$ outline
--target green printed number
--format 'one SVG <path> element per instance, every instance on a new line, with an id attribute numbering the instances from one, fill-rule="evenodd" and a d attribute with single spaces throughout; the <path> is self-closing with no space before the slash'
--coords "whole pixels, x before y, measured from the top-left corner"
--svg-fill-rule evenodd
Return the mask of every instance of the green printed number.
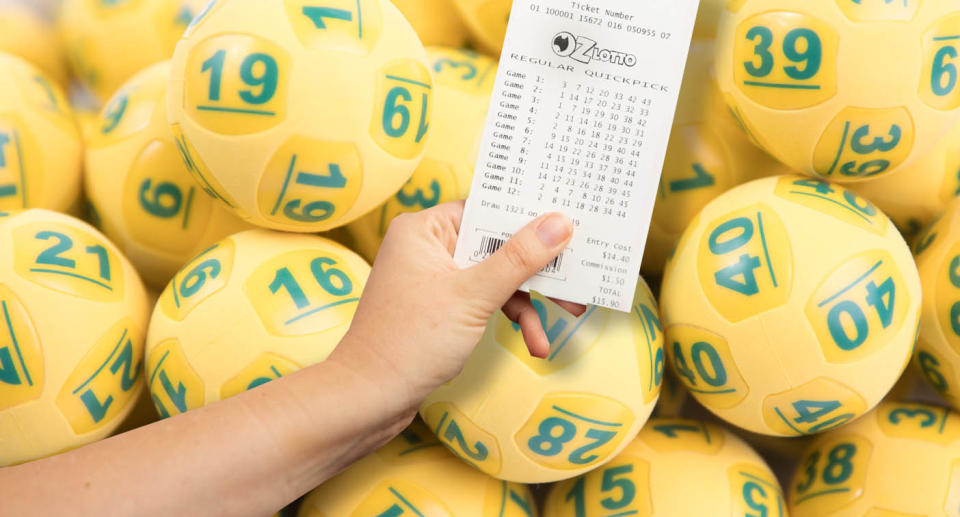
<path id="1" fill-rule="evenodd" d="M 858 303 L 850 300 L 844 300 L 832 306 L 828 314 L 828 327 L 834 343 L 842 350 L 849 351 L 856 349 L 864 343 L 869 336 L 870 329 L 865 312 Z M 866 285 L 867 294 L 864 300 L 868 306 L 875 310 L 881 322 L 883 328 L 889 327 L 892 322 L 895 303 L 895 285 L 892 277 L 889 277 L 878 286 L 873 280 Z M 845 321 L 852 323 L 855 334 L 850 335 L 844 325 Z"/>
<path id="2" fill-rule="evenodd" d="M 934 94 L 941 97 L 949 95 L 955 90 L 958 80 L 958 69 L 955 61 L 960 55 L 956 47 L 952 46 L 945 46 L 938 51 L 934 58 L 931 75 L 931 88 Z"/>
<path id="3" fill-rule="evenodd" d="M 929 428 L 939 423 L 940 417 L 930 409 L 922 408 L 899 408 L 890 412 L 888 416 L 888 420 L 891 424 L 898 425 L 906 420 L 910 420 L 918 424 L 920 428 Z"/>
<path id="4" fill-rule="evenodd" d="M 727 373 L 721 357 L 715 348 L 707 342 L 700 341 L 693 344 L 690 351 L 690 360 L 694 368 L 690 369 L 688 360 L 684 356 L 682 348 L 678 342 L 674 342 L 673 346 L 674 364 L 678 374 L 689 381 L 689 387 L 698 387 L 698 380 L 713 388 L 723 387 L 727 382 Z"/>
<path id="5" fill-rule="evenodd" d="M 431 194 L 429 198 L 422 189 L 418 188 L 415 193 L 411 195 L 406 192 L 406 187 L 397 192 L 395 197 L 400 204 L 406 207 L 427 209 L 436 206 L 439 202 L 441 198 L 441 187 L 438 181 L 432 180 L 429 187 Z"/>
<path id="6" fill-rule="evenodd" d="M 669 182 L 669 186 L 670 192 L 682 192 L 715 186 L 716 182 L 715 177 L 706 170 L 702 164 L 694 163 L 691 167 L 694 173 L 693 177 L 676 180 Z"/>
<path id="7" fill-rule="evenodd" d="M 154 186 L 152 180 L 147 179 L 140 185 L 139 192 L 139 202 L 142 208 L 151 215 L 161 218 L 167 219 L 176 217 L 180 212 L 183 205 L 183 194 L 179 187 L 173 183 L 165 182 L 160 183 Z"/>
<path id="8" fill-rule="evenodd" d="M 804 191 L 796 191 L 791 193 L 808 195 L 832 201 L 837 201 L 833 196 L 837 191 L 831 184 L 821 180 L 813 179 L 801 179 L 793 182 L 793 186 L 804 189 Z M 840 200 L 846 208 L 850 209 L 857 213 L 869 218 L 878 215 L 878 211 L 875 205 L 851 191 L 843 188 L 843 193 Z"/>
<path id="9" fill-rule="evenodd" d="M 814 424 L 804 432 L 812 434 L 832 429 L 852 420 L 856 416 L 852 413 L 846 413 L 824 420 L 823 419 L 843 408 L 842 403 L 836 400 L 828 400 L 824 401 L 814 400 L 800 400 L 792 403 L 793 408 L 796 412 L 798 416 L 792 419 L 796 424 Z"/>
<path id="10" fill-rule="evenodd" d="M 341 270 L 333 267 L 338 264 L 335 260 L 327 257 L 318 257 L 311 261 L 310 268 L 316 282 L 326 292 L 337 297 L 349 295 L 354 287 L 348 275 Z M 298 309 L 304 309 L 310 306 L 311 304 L 301 286 L 288 267 L 277 270 L 273 281 L 269 286 L 271 293 L 275 294 L 282 290 L 286 291 Z"/>
<path id="11" fill-rule="evenodd" d="M 127 339 L 123 348 L 109 367 L 109 372 L 114 375 L 120 374 L 120 386 L 123 392 L 128 392 L 133 388 L 142 368 L 142 361 L 136 365 L 133 364 L 134 351 L 132 341 Z M 92 388 L 88 388 L 78 396 L 95 423 L 102 421 L 114 400 L 113 396 L 109 395 L 102 401 Z M 102 366 L 95 375 L 100 375 L 103 371 Z"/>
<path id="12" fill-rule="evenodd" d="M 395 86 L 387 93 L 382 119 L 382 126 L 386 135 L 392 138 L 401 138 L 407 134 L 411 125 L 411 113 L 407 104 L 413 100 L 413 96 L 406 86 Z M 429 97 L 428 93 L 422 93 L 420 120 L 416 135 L 415 142 L 419 143 L 427 133 L 429 126 L 426 119 L 428 109 Z"/>
<path id="13" fill-rule="evenodd" d="M 606 496 L 600 501 L 604 509 L 614 511 L 628 507 L 634 500 L 636 496 L 636 485 L 628 477 L 633 471 L 633 465 L 623 465 L 604 470 L 601 483 L 601 493 Z M 576 517 L 586 517 L 586 477 L 580 477 L 566 494 L 565 501 L 573 503 Z"/>
<path id="14" fill-rule="evenodd" d="M 747 296 L 752 296 L 759 293 L 755 270 L 761 266 L 760 257 L 745 253 L 739 256 L 738 262 L 716 272 L 714 276 L 717 285 Z M 739 217 L 726 222 L 717 227 L 710 236 L 708 244 L 711 253 L 718 256 L 736 252 L 748 244 L 753 238 L 755 231 L 753 220 L 743 217 Z"/>
<path id="15" fill-rule="evenodd" d="M 34 237 L 39 240 L 56 240 L 54 244 L 39 254 L 35 261 L 37 265 L 53 266 L 68 269 L 77 269 L 77 263 L 75 259 L 68 258 L 61 256 L 74 248 L 74 241 L 65 234 L 52 231 L 40 231 Z M 109 282 L 111 278 L 111 269 L 107 250 L 101 245 L 85 247 L 85 253 L 94 256 L 97 260 L 99 276 L 102 280 Z"/>
<path id="16" fill-rule="evenodd" d="M 6 151 L 11 141 L 11 135 L 4 132 L 0 132 L 0 169 L 5 169 L 7 166 Z M 14 183 L 7 184 L 0 184 L 0 198 L 12 196 L 16 196 L 18 193 L 18 186 Z"/>
<path id="17" fill-rule="evenodd" d="M 441 73 L 444 67 L 449 67 L 453 69 L 458 69 L 463 68 L 464 70 L 459 78 L 466 81 L 474 79 L 478 75 L 478 70 L 473 62 L 465 60 L 461 61 L 457 61 L 447 58 L 441 58 L 434 65 L 434 72 Z"/>
<path id="18" fill-rule="evenodd" d="M 941 393 L 947 393 L 949 390 L 948 382 L 938 368 L 941 364 L 939 360 L 931 354 L 924 351 L 918 352 L 918 361 L 924 375 L 930 384 Z"/>
<path id="19" fill-rule="evenodd" d="M 548 457 L 556 456 L 562 452 L 565 445 L 576 438 L 579 430 L 573 422 L 561 417 L 548 417 L 542 421 L 538 427 L 539 434 L 529 439 L 527 445 L 530 450 L 536 454 Z M 604 445 L 617 436 L 616 432 L 592 428 L 587 430 L 584 436 L 592 441 L 588 444 L 572 451 L 566 460 L 575 465 L 586 465 L 600 458 L 597 454 L 587 454 Z"/>
<path id="20" fill-rule="evenodd" d="M 822 59 L 822 44 L 819 36 L 815 31 L 805 28 L 799 28 L 790 31 L 783 40 L 782 45 L 783 54 L 792 64 L 783 68 L 786 75 L 792 79 L 799 81 L 810 79 L 817 75 L 821 67 Z M 763 26 L 756 26 L 747 31 L 746 38 L 755 43 L 753 60 L 744 62 L 745 71 L 753 77 L 762 78 L 769 76 L 773 72 L 775 65 L 775 59 L 770 50 L 775 41 L 774 33 L 770 28 Z"/>
<path id="21" fill-rule="evenodd" d="M 213 259 L 209 259 L 195 266 L 183 279 L 180 284 L 179 293 L 181 297 L 188 298 L 194 296 L 203 288 L 208 279 L 215 279 L 222 273 L 222 266 L 219 260 Z"/>
<path id="22" fill-rule="evenodd" d="M 854 469 L 853 460 L 857 452 L 857 446 L 852 443 L 841 443 L 832 448 L 827 455 L 826 462 L 821 471 L 819 467 L 821 456 L 820 451 L 814 451 L 808 458 L 806 462 L 805 473 L 806 478 L 795 487 L 799 495 L 804 495 L 814 485 L 819 477 L 828 486 L 835 486 L 844 483 L 852 476 Z"/>
<path id="23" fill-rule="evenodd" d="M 304 204 L 303 200 L 295 199 L 285 203 L 283 211 L 285 216 L 292 220 L 305 223 L 312 223 L 324 221 L 332 216 L 337 208 L 331 201 L 319 200 Z M 328 174 L 324 175 L 306 172 L 299 172 L 296 177 L 296 184 L 316 188 L 341 189 L 346 187 L 347 181 L 338 164 L 328 164 Z M 294 156 L 291 171 L 298 157 Z"/>
<path id="24" fill-rule="evenodd" d="M 252 53 L 243 60 L 240 67 L 240 78 L 251 89 L 243 89 L 238 92 L 241 99 L 248 104 L 255 105 L 263 105 L 273 99 L 277 89 L 279 74 L 278 66 L 276 60 L 268 54 L 262 53 Z M 225 62 L 227 55 L 226 50 L 220 50 L 202 63 L 202 73 L 210 72 L 210 80 L 208 97 L 211 102 L 218 102 L 221 98 L 221 86 Z"/>
<path id="25" fill-rule="evenodd" d="M 107 135 L 113 132 L 121 123 L 126 113 L 129 102 L 129 93 L 123 93 L 114 98 L 106 108 L 102 116 L 103 122 L 100 130 L 103 135 Z"/>

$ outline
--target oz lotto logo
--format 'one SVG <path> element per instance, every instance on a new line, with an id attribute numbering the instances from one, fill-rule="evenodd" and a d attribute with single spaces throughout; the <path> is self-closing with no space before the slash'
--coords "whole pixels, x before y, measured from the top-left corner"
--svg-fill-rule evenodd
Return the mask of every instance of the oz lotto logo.
<path id="1" fill-rule="evenodd" d="M 552 43 L 553 52 L 562 57 L 568 57 L 581 63 L 587 64 L 593 61 L 603 62 L 628 67 L 634 67 L 638 61 L 635 55 L 619 51 L 599 47 L 597 42 L 582 36 L 576 36 L 568 32 L 561 32 L 554 37 Z"/>

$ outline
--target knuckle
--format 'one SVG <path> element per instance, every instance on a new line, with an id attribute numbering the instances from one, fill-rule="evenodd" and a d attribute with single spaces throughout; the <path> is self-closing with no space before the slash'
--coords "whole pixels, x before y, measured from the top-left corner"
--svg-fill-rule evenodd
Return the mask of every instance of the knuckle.
<path id="1" fill-rule="evenodd" d="M 506 243 L 502 249 L 503 254 L 511 266 L 524 271 L 528 271 L 535 267 L 533 259 L 526 248 L 514 238 Z"/>

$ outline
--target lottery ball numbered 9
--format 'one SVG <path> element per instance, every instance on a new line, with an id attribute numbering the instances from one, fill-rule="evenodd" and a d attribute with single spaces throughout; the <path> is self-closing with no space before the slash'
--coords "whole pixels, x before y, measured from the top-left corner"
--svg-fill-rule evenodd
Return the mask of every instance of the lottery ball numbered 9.
<path id="1" fill-rule="evenodd" d="M 691 420 L 655 418 L 650 420 L 637 437 L 615 458 L 604 466 L 582 476 L 557 484 L 548 495 L 544 513 L 545 517 L 597 517 L 614 515 L 647 517 L 658 516 L 703 516 L 712 515 L 785 517 L 786 506 L 779 482 L 762 458 L 741 439 L 717 425 Z"/>
<path id="2" fill-rule="evenodd" d="M 893 173 L 928 153 L 960 118 L 960 87 L 956 70 L 960 62 L 960 15 L 954 0 L 928 0 L 921 2 L 863 2 L 856 0 L 809 1 L 805 0 L 738 0 L 729 2 L 718 36 L 717 78 L 729 104 L 755 140 L 792 169 L 832 181 L 851 182 Z"/>
<path id="3" fill-rule="evenodd" d="M 444 444 L 464 460 L 497 479 L 525 483 L 549 482 L 572 477 L 594 469 L 612 458 L 636 435 L 651 413 L 659 395 L 663 370 L 663 339 L 657 306 L 646 284 L 641 279 L 630 314 L 591 306 L 581 317 L 574 317 L 545 298 L 534 296 L 534 304 L 552 346 L 548 359 L 531 358 L 518 327 L 501 314 L 493 316 L 479 345 L 456 380 L 436 390 L 421 407 L 420 415 Z"/>
<path id="4" fill-rule="evenodd" d="M 168 417 L 227 398 L 326 359 L 346 333 L 371 269 L 359 256 L 339 245 L 322 237 L 252 230 L 226 238 L 190 260 L 173 278 L 159 298 L 150 323 L 146 349 L 147 386 L 160 416 Z"/>
<path id="5" fill-rule="evenodd" d="M 194 20 L 174 54 L 167 113 L 188 164 L 204 188 L 252 224 L 296 233 L 325 231 L 345 225 L 379 206 L 407 182 L 425 151 L 433 107 L 433 82 L 423 47 L 409 24 L 388 0 L 352 0 L 264 2 L 260 0 L 215 1 Z"/>
<path id="6" fill-rule="evenodd" d="M 910 251 L 892 222 L 872 204 L 842 187 L 811 178 L 780 176 L 753 181 L 727 192 L 708 204 L 684 233 L 673 258 L 667 265 L 661 298 L 669 363 L 695 399 L 729 423 L 753 432 L 776 436 L 796 436 L 826 431 L 851 421 L 870 410 L 887 394 L 905 368 L 916 337 L 921 302 L 920 281 Z"/>
<path id="7" fill-rule="evenodd" d="M 0 53 L 0 210 L 15 210 L 29 208 L 43 208 L 63 212 L 77 205 L 81 194 L 83 149 L 80 136 L 70 108 L 60 87 L 38 69 L 26 61 L 8 54 Z"/>
<path id="8" fill-rule="evenodd" d="M 884 402 L 876 410 L 849 426 L 824 434 L 809 448 L 796 468 L 788 492 L 789 514 L 796 517 L 818 517 L 826 515 L 840 517 L 866 516 L 873 517 L 908 515 L 954 515 L 960 505 L 960 416 L 946 408 L 913 403 L 898 403 Z"/>
<path id="9" fill-rule="evenodd" d="M 204 193 L 183 162 L 166 118 L 165 100 L 170 66 L 164 61 L 137 74 L 114 95 L 95 123 L 86 153 L 86 191 L 103 231 L 120 246 L 151 287 L 162 289 L 181 266 L 198 253 L 227 236 L 252 228 L 229 210 Z"/>
<path id="10" fill-rule="evenodd" d="M 367 516 L 407 516 L 506 517 L 537 517 L 537 509 L 532 493 L 525 485 L 496 480 L 461 462 L 441 445 L 427 427 L 417 421 L 388 444 L 355 464 L 310 493 L 300 507 L 298 517 Z"/>
<path id="11" fill-rule="evenodd" d="M 106 100 L 125 82 L 136 73 L 147 66 L 170 58 L 178 40 L 195 15 L 199 13 L 208 0 L 62 0 L 59 15 L 59 29 L 71 66 L 77 78 L 101 100 Z"/>
<path id="12" fill-rule="evenodd" d="M 148 317 L 147 294 L 133 267 L 105 237 L 85 223 L 65 215 L 37 209 L 20 212 L 0 212 L 0 466 L 22 463 L 61 452 L 104 438 L 117 428 L 134 406 L 143 387 L 143 346 Z"/>
<path id="13" fill-rule="evenodd" d="M 401 214 L 427 209 L 442 203 L 466 198 L 470 190 L 477 156 L 497 72 L 497 63 L 494 59 L 469 51 L 431 46 L 427 51 L 435 84 L 435 104 L 433 130 L 422 161 L 408 182 L 383 204 L 347 227 L 353 239 L 357 251 L 368 260 L 372 262 L 392 220 Z"/>

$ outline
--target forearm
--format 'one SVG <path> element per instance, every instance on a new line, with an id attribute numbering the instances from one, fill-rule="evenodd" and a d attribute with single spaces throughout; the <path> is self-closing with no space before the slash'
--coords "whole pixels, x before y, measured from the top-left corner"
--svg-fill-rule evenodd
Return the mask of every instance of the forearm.
<path id="1" fill-rule="evenodd" d="M 407 401 L 391 395 L 390 379 L 329 360 L 225 401 L 141 428 L 65 454 L 0 471 L 0 497 L 4 502 L 4 511 L 14 515 L 188 515 L 269 515 L 384 443 L 407 424 L 414 415 Z"/>

